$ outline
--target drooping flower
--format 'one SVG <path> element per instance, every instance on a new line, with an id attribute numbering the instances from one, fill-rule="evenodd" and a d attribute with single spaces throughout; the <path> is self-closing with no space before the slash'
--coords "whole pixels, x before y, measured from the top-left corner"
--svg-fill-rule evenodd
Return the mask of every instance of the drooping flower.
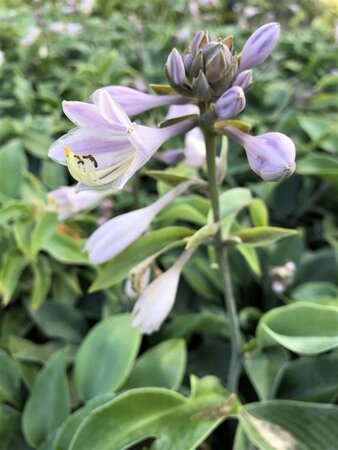
<path id="1" fill-rule="evenodd" d="M 118 254 L 147 230 L 155 216 L 177 196 L 184 192 L 189 186 L 191 182 L 184 182 L 174 188 L 167 193 L 152 204 L 144 208 L 129 212 L 113 218 L 106 222 L 93 233 L 88 240 L 85 247 L 89 254 L 89 259 L 92 264 L 99 264 L 108 261 Z"/>
<path id="2" fill-rule="evenodd" d="M 225 119 L 229 119 L 234 117 L 240 113 L 245 107 L 246 103 L 245 95 L 243 89 L 238 86 L 234 86 L 229 89 L 219 98 L 215 104 L 215 110 L 218 118 Z"/>
<path id="3" fill-rule="evenodd" d="M 93 98 L 94 104 L 74 101 L 68 102 L 63 102 L 63 108 L 66 115 L 77 127 L 56 141 L 49 150 L 49 156 L 58 162 L 67 166 L 73 178 L 80 182 L 80 188 L 101 188 L 112 186 L 116 189 L 122 189 L 127 182 L 154 154 L 164 142 L 180 133 L 188 131 L 196 124 L 193 120 L 185 120 L 170 126 L 159 129 L 140 125 L 131 121 L 123 109 L 112 98 L 106 90 L 100 90 Z"/>
<path id="4" fill-rule="evenodd" d="M 276 181 L 281 180 L 291 175 L 294 171 L 296 166 L 295 161 L 296 152 L 294 144 L 292 140 L 284 134 L 276 132 L 267 133 L 256 136 L 252 136 L 245 133 L 234 127 L 225 127 L 225 133 L 243 146 L 246 152 L 249 164 L 252 170 L 265 181 Z"/>
<path id="5" fill-rule="evenodd" d="M 50 206 L 57 212 L 59 220 L 64 220 L 69 218 L 84 210 L 88 210 L 95 207 L 108 193 L 108 191 L 83 191 L 77 192 L 76 186 L 65 186 L 48 193 L 48 198 Z"/>
<path id="6" fill-rule="evenodd" d="M 128 87 L 118 86 L 107 86 L 109 87 L 101 88 L 94 92 L 93 97 L 97 96 L 97 93 L 103 90 L 109 93 L 113 100 L 120 105 L 127 115 L 132 116 L 137 115 L 153 108 L 168 105 L 187 103 L 187 99 L 177 94 L 171 95 L 154 95 L 142 92 Z"/>
<path id="7" fill-rule="evenodd" d="M 133 325 L 139 328 L 142 334 L 150 334 L 159 329 L 162 324 L 169 314 L 174 305 L 179 281 L 182 270 L 185 264 L 191 257 L 195 249 L 190 249 L 184 251 L 172 266 L 153 281 L 147 286 L 135 304 L 132 314 L 134 316 Z"/>
<path id="8" fill-rule="evenodd" d="M 280 27 L 279 23 L 271 22 L 259 27 L 247 40 L 242 50 L 239 68 L 239 72 L 242 72 L 255 66 L 263 62 L 270 56 L 278 41 L 280 33 Z"/>

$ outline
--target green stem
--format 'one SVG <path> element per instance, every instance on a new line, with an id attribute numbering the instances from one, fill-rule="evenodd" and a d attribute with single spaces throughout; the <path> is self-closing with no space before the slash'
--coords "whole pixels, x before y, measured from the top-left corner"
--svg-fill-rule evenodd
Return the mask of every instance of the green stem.
<path id="1" fill-rule="evenodd" d="M 241 352 L 241 339 L 237 311 L 236 304 L 233 292 L 228 260 L 228 253 L 226 248 L 222 243 L 222 233 L 220 227 L 215 237 L 216 241 L 216 246 L 217 256 L 221 273 L 224 293 L 224 305 L 229 317 L 230 322 L 231 342 L 231 357 L 227 383 L 227 387 L 230 392 L 237 392 L 238 384 L 241 368 L 242 361 Z M 216 167 L 215 134 L 209 130 L 204 130 L 204 134 L 207 154 L 207 163 L 209 191 L 213 212 L 213 219 L 215 223 L 219 223 L 221 219 L 220 215 L 219 194 L 217 179 Z"/>

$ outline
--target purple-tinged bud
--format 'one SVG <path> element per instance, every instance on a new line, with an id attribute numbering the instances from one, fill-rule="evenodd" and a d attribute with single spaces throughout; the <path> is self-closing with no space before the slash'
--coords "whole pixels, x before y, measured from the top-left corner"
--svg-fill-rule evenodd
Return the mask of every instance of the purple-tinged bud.
<path id="1" fill-rule="evenodd" d="M 217 101 L 215 104 L 215 109 L 217 117 L 221 119 L 229 119 L 237 115 L 245 108 L 246 102 L 245 95 L 243 90 L 240 86 L 235 86 L 226 91 Z"/>
<path id="2" fill-rule="evenodd" d="M 249 89 L 252 84 L 252 70 L 246 70 L 240 73 L 239 73 L 233 83 L 233 86 L 238 86 L 245 90 Z"/>
<path id="3" fill-rule="evenodd" d="M 198 77 L 193 79 L 192 88 L 193 93 L 196 98 L 200 101 L 205 101 L 203 102 L 210 100 L 211 96 L 212 96 L 212 92 L 207 80 L 205 74 L 200 70 Z"/>
<path id="4" fill-rule="evenodd" d="M 242 50 L 239 71 L 242 72 L 259 64 L 266 60 L 273 50 L 277 43 L 280 33 L 280 27 L 279 23 L 272 22 L 264 25 L 257 29 L 249 38 L 246 42 Z"/>
<path id="5" fill-rule="evenodd" d="M 202 51 L 199 51 L 195 56 L 191 66 L 191 69 L 189 74 L 191 78 L 195 78 L 198 76 L 199 72 L 204 70 L 204 66 L 203 55 Z"/>
<path id="6" fill-rule="evenodd" d="M 166 67 L 167 75 L 169 82 L 170 82 L 178 86 L 183 86 L 185 78 L 185 69 L 182 57 L 181 56 L 178 51 L 174 48 L 169 55 L 167 60 Z"/>
<path id="7" fill-rule="evenodd" d="M 282 133 L 274 132 L 264 134 L 256 136 L 251 136 L 241 131 L 234 127 L 224 127 L 227 134 L 242 145 L 246 152 L 249 164 L 252 170 L 265 181 L 279 181 L 291 175 L 295 170 L 295 158 L 296 152 L 294 144 L 292 140 Z"/>

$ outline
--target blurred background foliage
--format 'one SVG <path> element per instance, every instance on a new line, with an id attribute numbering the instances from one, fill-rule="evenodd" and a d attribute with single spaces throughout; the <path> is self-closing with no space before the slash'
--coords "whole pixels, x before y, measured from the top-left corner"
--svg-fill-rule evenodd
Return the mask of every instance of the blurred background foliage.
<path id="1" fill-rule="evenodd" d="M 337 267 L 338 239 L 338 148 L 337 104 L 338 88 L 337 47 L 337 4 L 334 0 L 240 1 L 201 0 L 149 1 L 46 1 L 0 0 L 0 292 L 2 300 L 0 322 L 0 450 L 49 449 L 67 448 L 76 426 L 65 436 L 63 423 L 71 410 L 85 404 L 82 419 L 93 408 L 112 397 L 98 398 L 102 394 L 147 385 L 150 367 L 166 365 L 149 384 L 187 392 L 189 374 L 218 376 L 223 382 L 226 378 L 229 350 L 227 319 L 221 308 L 221 291 L 217 277 L 202 250 L 184 271 L 173 316 L 159 333 L 143 340 L 140 354 L 149 349 L 158 349 L 145 363 L 137 359 L 139 343 L 136 336 L 130 349 L 123 348 L 132 331 L 127 323 L 116 339 L 117 353 L 127 352 L 130 358 L 119 368 L 121 375 L 97 392 L 82 372 L 87 371 L 95 378 L 95 365 L 92 360 L 81 362 L 77 348 L 90 329 L 103 318 L 130 311 L 134 300 L 125 292 L 125 280 L 131 263 L 115 273 L 125 262 L 122 258 L 98 271 L 90 266 L 82 249 L 84 240 L 104 219 L 149 203 L 165 189 L 163 184 L 145 175 L 146 170 L 166 168 L 154 159 L 124 192 L 111 195 L 93 214 L 82 213 L 60 222 L 48 201 L 48 192 L 61 186 L 74 184 L 65 168 L 48 159 L 47 152 L 51 143 L 72 127 L 61 111 L 62 99 L 84 101 L 99 87 L 116 84 L 147 90 L 150 83 L 164 83 L 163 66 L 173 45 L 182 51 L 197 30 L 204 29 L 214 36 L 233 34 L 238 51 L 254 29 L 268 21 L 281 21 L 282 37 L 272 56 L 254 72 L 254 84 L 247 96 L 247 108 L 240 118 L 252 125 L 254 135 L 269 130 L 284 132 L 295 141 L 297 149 L 297 172 L 292 178 L 277 184 L 261 182 L 250 171 L 242 150 L 230 142 L 228 168 L 223 188 L 247 187 L 260 204 L 239 212 L 238 223 L 248 226 L 271 225 L 299 230 L 297 234 L 255 250 L 232 251 L 230 256 L 242 330 L 247 342 L 248 364 L 241 380 L 241 401 L 246 402 L 273 398 L 330 403 L 338 397 L 338 382 L 335 378 L 337 352 L 309 357 L 282 342 L 272 357 L 262 353 L 255 361 L 254 354 L 256 326 L 262 315 L 277 306 L 311 304 L 304 314 L 300 328 L 315 317 L 316 307 L 338 308 Z M 196 194 L 183 198 L 191 210 L 169 210 L 154 221 L 154 230 L 175 225 L 193 226 L 206 224 L 209 201 Z M 232 425 L 225 422 L 200 449 L 221 449 L 225 439 L 230 444 L 233 438 Z M 290 262 L 295 264 L 295 271 L 288 280 L 272 269 Z M 165 109 L 143 114 L 143 119 L 151 125 L 162 120 Z M 66 377 L 62 349 L 68 347 L 67 365 L 72 366 L 76 353 L 75 376 Z M 312 386 L 318 384 L 316 392 L 297 378 L 297 369 L 307 375 L 315 373 Z M 62 393 L 67 382 L 71 387 L 71 404 L 66 394 L 57 401 L 46 394 L 52 390 Z M 158 270 L 166 268 L 178 254 L 174 251 L 159 257 Z M 177 369 L 175 374 L 168 373 L 172 363 L 160 361 L 161 348 L 163 344 Z M 245 438 L 237 433 L 237 450 L 245 450 Z M 178 138 L 166 148 L 183 146 L 183 141 Z M 270 378 L 261 372 L 265 364 L 270 364 Z M 173 240 L 165 234 L 161 242 L 162 248 Z M 43 387 L 43 379 L 50 377 L 49 389 Z M 273 289 L 276 281 L 284 283 L 281 289 Z M 106 375 L 117 369 L 107 365 Z M 47 410 L 38 416 L 44 401 Z M 145 259 L 141 252 L 134 264 Z M 40 388 L 33 381 L 39 376 Z"/>

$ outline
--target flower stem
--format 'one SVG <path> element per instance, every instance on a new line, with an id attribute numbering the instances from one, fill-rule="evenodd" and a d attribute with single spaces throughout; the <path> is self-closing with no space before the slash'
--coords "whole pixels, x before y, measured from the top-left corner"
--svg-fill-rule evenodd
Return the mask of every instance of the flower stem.
<path id="1" fill-rule="evenodd" d="M 224 295 L 224 305 L 230 320 L 231 344 L 231 355 L 227 383 L 227 387 L 230 392 L 237 393 L 238 384 L 241 368 L 242 361 L 241 352 L 241 338 L 238 319 L 236 303 L 234 297 L 229 267 L 227 250 L 223 243 L 221 227 L 220 227 L 215 237 L 216 241 L 216 245 L 217 257 L 221 273 Z M 215 134 L 209 130 L 204 130 L 204 136 L 206 145 L 209 192 L 212 205 L 214 222 L 217 223 L 221 220 L 220 214 L 219 193 L 217 179 L 216 167 Z"/>

